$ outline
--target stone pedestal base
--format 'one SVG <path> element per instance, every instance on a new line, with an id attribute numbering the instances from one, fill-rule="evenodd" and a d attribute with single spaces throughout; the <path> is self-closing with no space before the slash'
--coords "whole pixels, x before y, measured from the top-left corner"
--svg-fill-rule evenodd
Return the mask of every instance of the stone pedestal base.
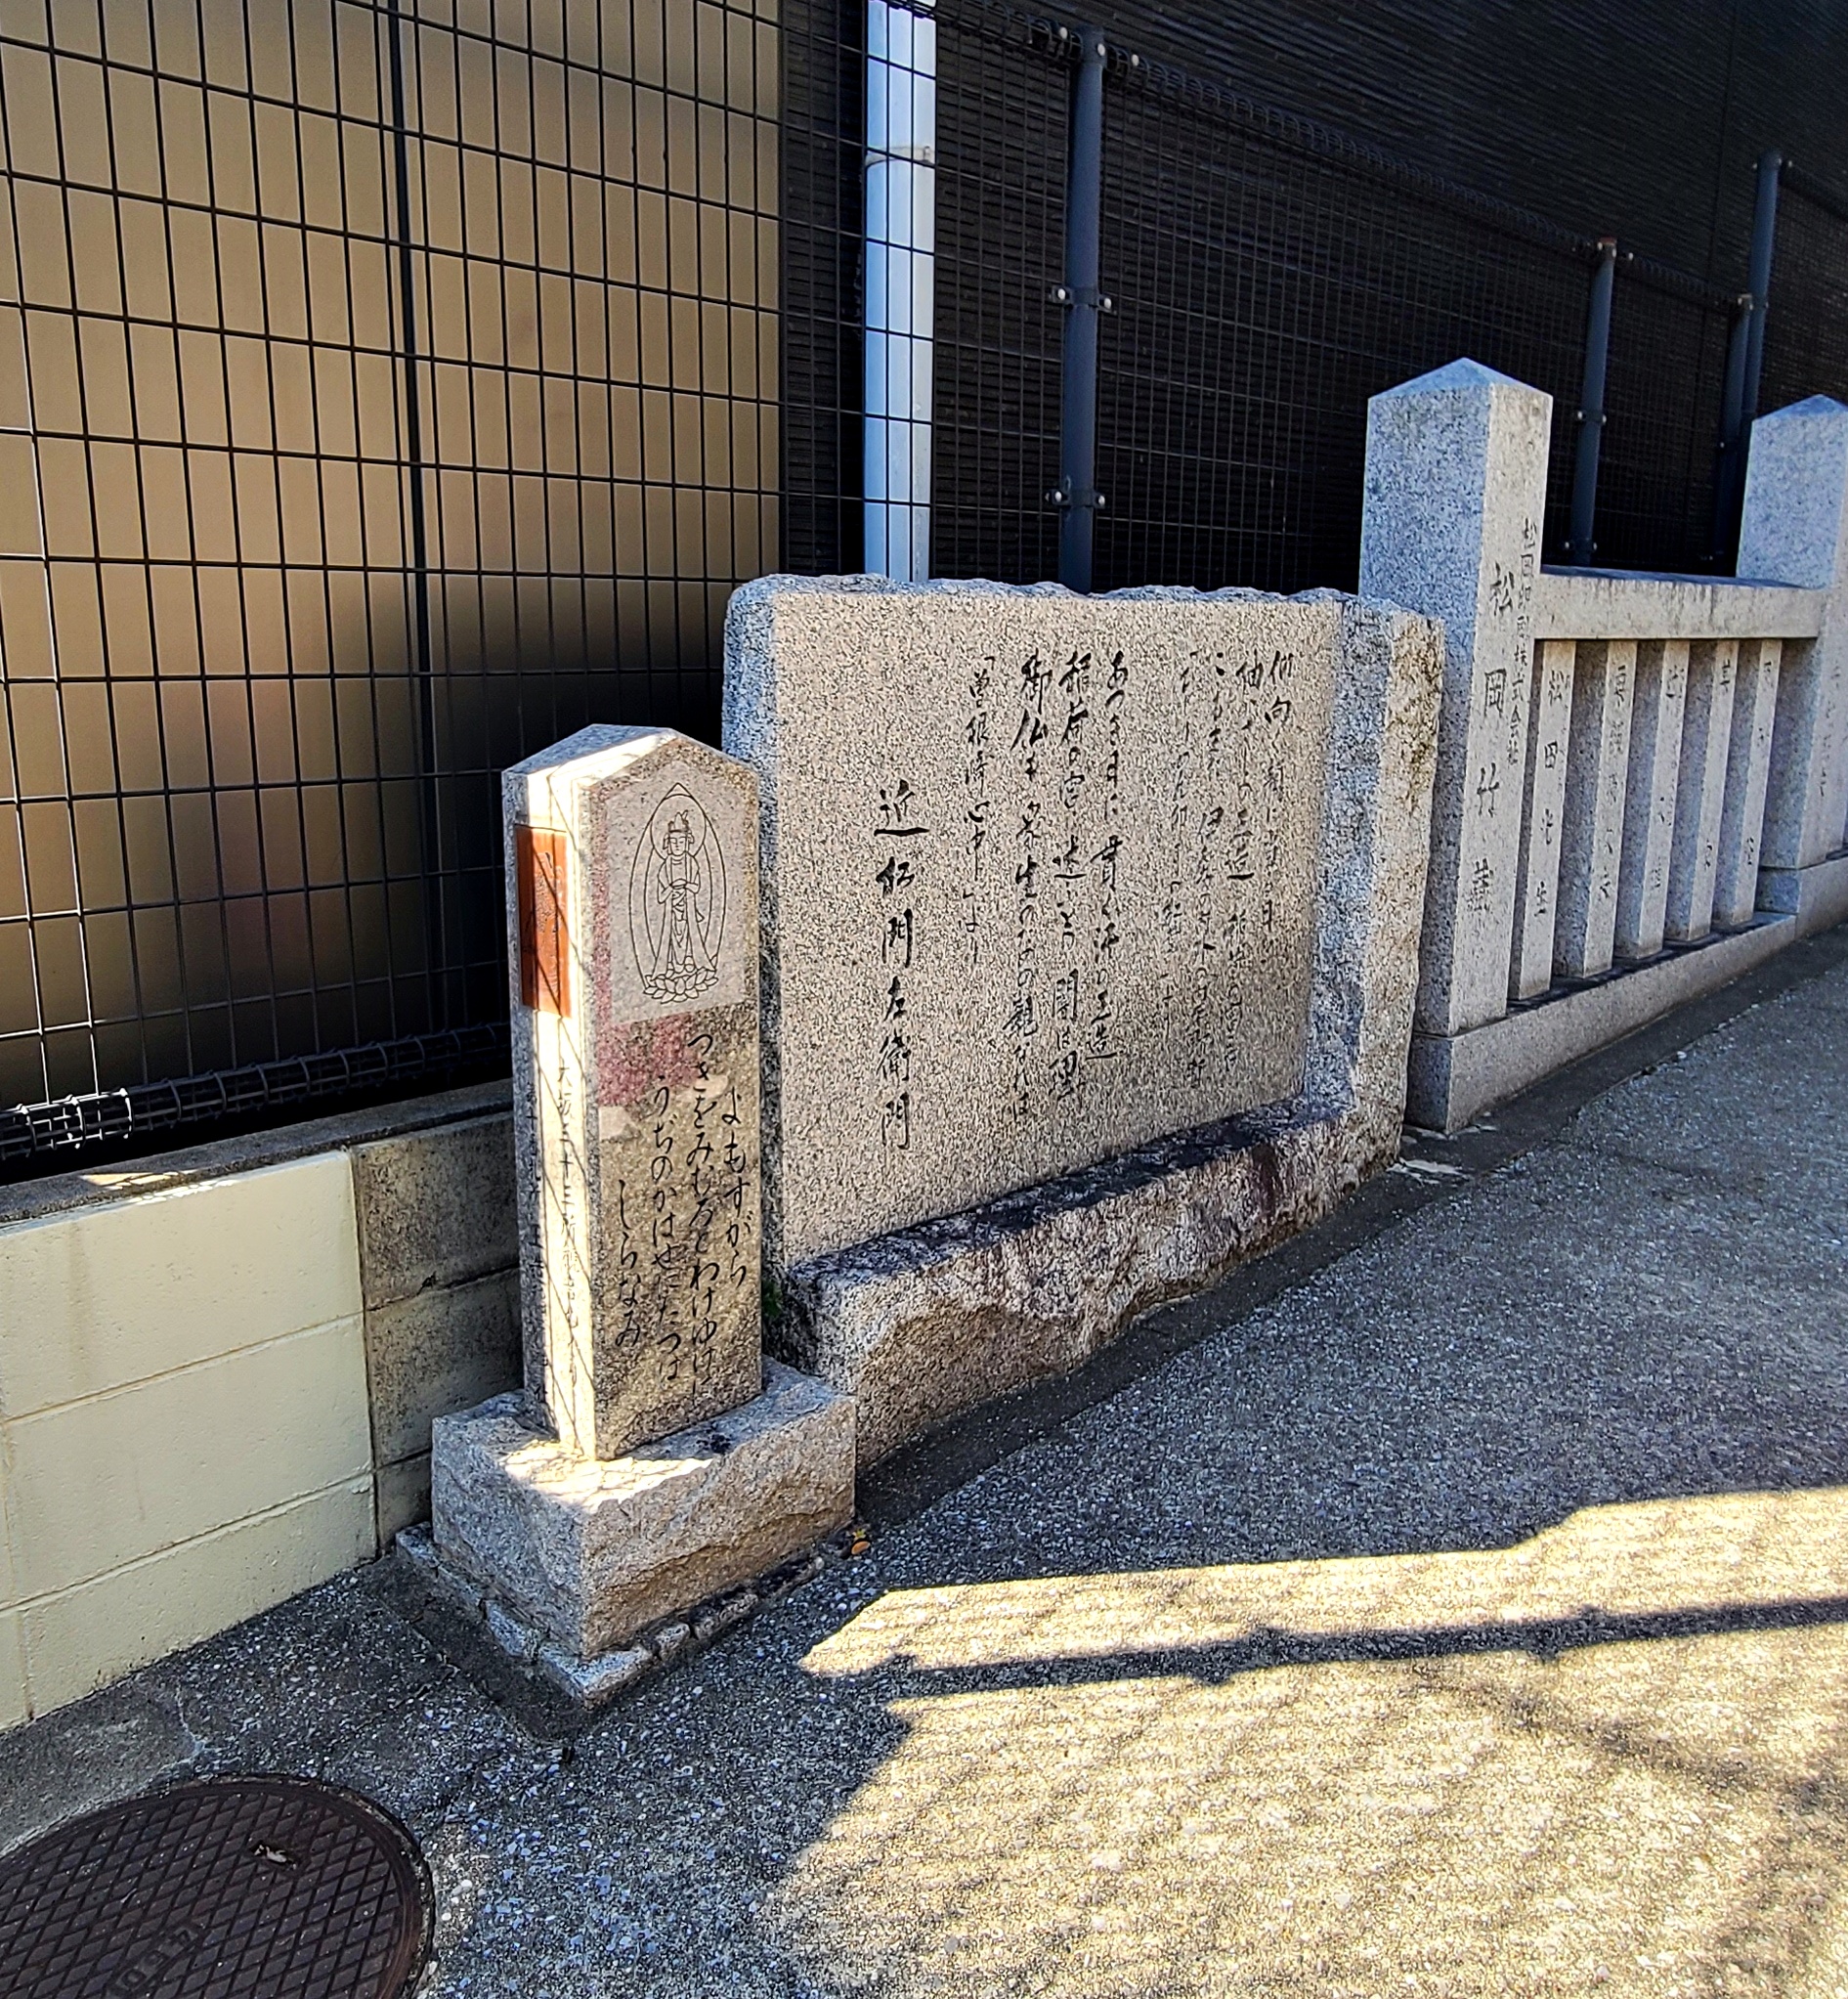
<path id="1" fill-rule="evenodd" d="M 432 1463 L 433 1543 L 440 1566 L 476 1586 L 567 1656 L 585 1663 L 621 1649 L 645 1630 L 777 1568 L 845 1525 L 851 1517 L 855 1449 L 853 1404 L 822 1382 L 766 1362 L 764 1391 L 750 1404 L 615 1459 L 586 1459 L 529 1425 L 520 1396 L 501 1397 L 434 1425 Z"/>
<path id="2" fill-rule="evenodd" d="M 1147 1310 L 1219 1282 L 1238 1265 L 1320 1219 L 1397 1153 L 1399 1120 L 1396 1101 L 1389 1110 L 1258 1118 L 1202 1128 L 947 1219 L 921 1225 L 794 1268 L 784 1281 L 782 1318 L 771 1333 L 783 1353 L 854 1397 L 860 1462 L 868 1465 L 925 1430 L 982 1402 L 1077 1368 Z"/>
<path id="3" fill-rule="evenodd" d="M 1805 868 L 1760 868 L 1757 900 L 1759 910 L 1795 916 L 1797 935 L 1807 936 L 1834 927 L 1848 917 L 1848 852 L 1837 853 Z"/>

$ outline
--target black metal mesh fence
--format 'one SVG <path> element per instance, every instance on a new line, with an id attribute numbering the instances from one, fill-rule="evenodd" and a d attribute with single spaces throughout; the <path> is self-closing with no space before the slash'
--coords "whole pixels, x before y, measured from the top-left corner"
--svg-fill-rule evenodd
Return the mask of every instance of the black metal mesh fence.
<path id="1" fill-rule="evenodd" d="M 1727 349 L 1738 300 L 1683 274 L 1626 255 L 1619 260 L 1613 305 L 1593 560 L 1600 566 L 1689 573 L 1731 568 L 1731 551 L 1714 548 L 1714 498 Z"/>
<path id="2" fill-rule="evenodd" d="M 861 369 L 864 130 L 865 11 L 863 0 L 783 0 L 781 19 L 784 80 L 782 269 L 786 308 L 782 316 L 782 563 L 803 574 L 844 573 L 861 567 L 861 431 L 857 388 Z"/>
<path id="3" fill-rule="evenodd" d="M 1097 587 L 1155 582 L 1287 588 L 1353 584 L 1356 571 L 1366 399 L 1464 353 L 1552 393 L 1556 418 L 1547 515 L 1548 559 L 1563 557 L 1595 241 L 1131 55 L 1113 52 L 1105 105 L 1103 285 L 1114 305 L 1100 331 Z M 1074 42 L 1066 28 L 983 0 L 938 4 L 937 265 L 932 573 L 1028 583 L 1056 571 L 1061 315 L 1067 120 Z M 857 298 L 860 7 L 822 0 L 799 36 L 786 19 L 790 92 L 785 130 L 828 133 L 808 148 L 823 170 L 789 184 L 784 325 L 791 453 L 785 469 L 786 563 L 806 570 L 858 564 Z M 1628 254 L 1619 263 L 1596 558 L 1606 563 L 1687 571 L 1712 567 L 1713 470 L 1732 295 Z M 797 445 L 800 424 L 827 447 Z"/>
<path id="4" fill-rule="evenodd" d="M 1848 402 L 1848 203 L 1808 178 L 1800 168 L 1786 167 L 1781 178 L 1770 311 L 1766 321 L 1760 407 L 1769 412 L 1812 394 L 1826 394 Z"/>
<path id="5" fill-rule="evenodd" d="M 1353 587 L 1357 572 L 1366 402 L 1376 392 L 1466 355 L 1555 394 L 1557 466 L 1569 463 L 1590 274 L 1590 245 L 1486 201 L 1475 199 L 1159 68 L 1118 63 L 1105 97 L 1103 284 L 1115 303 L 1101 333 L 1098 485 L 1109 502 L 1097 526 L 1097 587 L 1152 582 L 1293 590 L 1322 585 Z"/>
<path id="6" fill-rule="evenodd" d="M 13 7 L 0 16 L 7 241 L 0 257 L 0 583 L 7 798 L 0 805 L 0 1105 L 235 1071 L 188 1103 L 346 1091 L 354 1061 L 261 1079 L 276 1061 L 386 1043 L 397 1081 L 444 1074 L 504 1021 L 497 772 L 589 719 L 651 718 L 709 733 L 716 716 L 715 632 L 731 586 L 778 562 L 779 53 L 768 3 L 575 6 L 560 0 L 252 0 Z M 30 1152 L 86 1119 L 16 1116 L 0 1132 L 0 1153 Z"/>

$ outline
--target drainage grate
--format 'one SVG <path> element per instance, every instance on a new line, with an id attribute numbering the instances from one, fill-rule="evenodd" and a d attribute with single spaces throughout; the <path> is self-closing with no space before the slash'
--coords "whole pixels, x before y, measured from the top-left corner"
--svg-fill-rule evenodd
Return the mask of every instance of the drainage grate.
<path id="1" fill-rule="evenodd" d="M 109 1807 L 32 1842 L 0 1864 L 0 1999 L 399 1999 L 412 1989 L 427 1954 L 431 1905 L 427 1870 L 410 1836 L 380 1808 L 354 1794 L 294 1778 L 247 1777 L 193 1784 Z"/>

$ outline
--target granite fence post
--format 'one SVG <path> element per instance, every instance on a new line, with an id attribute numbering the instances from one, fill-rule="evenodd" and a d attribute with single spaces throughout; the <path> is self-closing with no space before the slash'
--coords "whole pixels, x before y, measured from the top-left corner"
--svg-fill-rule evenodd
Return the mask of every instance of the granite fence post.
<path id="1" fill-rule="evenodd" d="M 1528 756 L 1529 775 L 1523 822 L 1510 999 L 1527 999 L 1545 992 L 1552 982 L 1576 648 L 1572 640 L 1549 640 L 1536 647 Z"/>
<path id="2" fill-rule="evenodd" d="M 1691 644 L 1685 639 L 1643 641 L 1638 647 L 1615 929 L 1615 956 L 1621 960 L 1650 958 L 1663 949 L 1670 857 L 1674 834 Z"/>
<path id="3" fill-rule="evenodd" d="M 1818 395 L 1758 419 L 1752 429 L 1737 568 L 1739 576 L 1827 590 L 1821 633 L 1816 639 L 1784 646 L 1762 840 L 1761 866 L 1779 869 L 1803 868 L 1825 859 L 1841 845 L 1848 799 L 1848 717 L 1844 713 L 1848 661 L 1848 406 Z"/>
<path id="4" fill-rule="evenodd" d="M 1446 650 L 1416 1025 L 1425 1034 L 1451 1035 L 1500 1017 L 1507 1009 L 1523 818 L 1532 653 L 1532 600 L 1538 573 L 1552 398 L 1466 359 L 1372 398 L 1369 410 L 1360 574 L 1361 594 L 1443 619 Z"/>
<path id="5" fill-rule="evenodd" d="M 1738 929 L 1751 923 L 1756 906 L 1761 839 L 1784 642 L 1776 638 L 1746 642 L 1741 649 L 1731 719 L 1731 732 L 1714 895 L 1713 922 L 1723 929 Z"/>
<path id="6" fill-rule="evenodd" d="M 1681 764 L 1669 873 L 1665 934 L 1671 941 L 1686 942 L 1704 936 L 1711 929 L 1719 856 L 1719 839 L 1725 795 L 1739 645 L 1737 639 L 1698 642 L 1692 648 L 1682 732 Z"/>
<path id="7" fill-rule="evenodd" d="M 1565 802 L 1559 906 L 1554 944 L 1554 971 L 1567 978 L 1594 977 L 1612 965 L 1637 648 L 1635 640 L 1577 643 Z"/>

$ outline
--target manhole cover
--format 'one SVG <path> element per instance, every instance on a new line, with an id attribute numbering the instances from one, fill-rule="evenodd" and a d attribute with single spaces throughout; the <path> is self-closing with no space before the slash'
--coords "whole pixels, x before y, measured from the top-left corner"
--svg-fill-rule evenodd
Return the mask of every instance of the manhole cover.
<path id="1" fill-rule="evenodd" d="M 380 1808 L 350 1793 L 303 1780 L 264 1777 L 201 1782 L 109 1807 L 34 1841 L 0 1864 L 0 1999 L 398 1999 L 414 1985 L 428 1947 L 430 1898 L 426 1871 L 410 1836 Z"/>

